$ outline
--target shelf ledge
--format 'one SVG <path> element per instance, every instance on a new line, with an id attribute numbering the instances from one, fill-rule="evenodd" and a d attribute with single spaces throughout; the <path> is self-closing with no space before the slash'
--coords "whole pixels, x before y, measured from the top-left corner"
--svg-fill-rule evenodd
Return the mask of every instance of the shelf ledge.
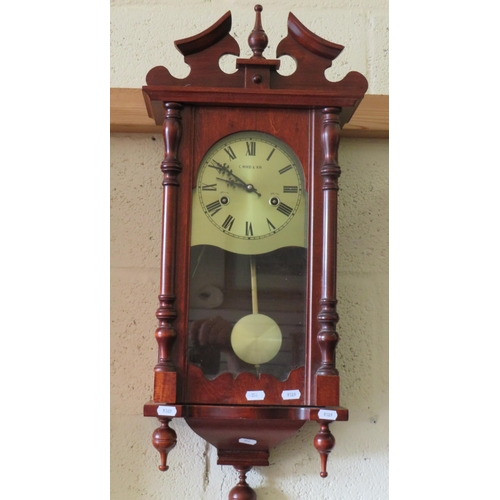
<path id="1" fill-rule="evenodd" d="M 162 134 L 162 127 L 155 124 L 153 119 L 148 116 L 141 89 L 129 88 L 110 88 L 110 133 L 147 133 Z M 365 138 L 382 138 L 387 139 L 389 135 L 389 95 L 374 95 L 368 94 L 364 98 L 348 124 L 347 123 L 342 131 L 342 137 Z"/>

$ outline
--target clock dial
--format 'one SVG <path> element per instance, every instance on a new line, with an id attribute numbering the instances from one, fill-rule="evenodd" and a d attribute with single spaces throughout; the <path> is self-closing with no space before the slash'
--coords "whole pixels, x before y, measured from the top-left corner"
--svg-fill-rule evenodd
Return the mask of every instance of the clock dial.
<path id="1" fill-rule="evenodd" d="M 306 246 L 305 207 L 306 200 L 302 170 L 299 160 L 288 145 L 268 134 L 252 131 L 231 134 L 213 145 L 204 157 L 201 163 L 193 196 L 193 219 L 192 244 L 213 244 L 230 251 L 253 255 L 267 252 L 286 246 Z M 211 223 L 219 232 L 211 232 L 206 230 L 207 222 Z"/>

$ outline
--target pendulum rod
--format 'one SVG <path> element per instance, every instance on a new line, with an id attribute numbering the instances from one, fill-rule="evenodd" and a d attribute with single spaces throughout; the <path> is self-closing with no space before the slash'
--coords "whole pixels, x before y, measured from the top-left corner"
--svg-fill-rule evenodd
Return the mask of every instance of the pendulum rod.
<path id="1" fill-rule="evenodd" d="M 251 254 L 250 259 L 250 267 L 251 285 L 252 307 L 252 314 L 258 314 L 258 306 L 257 285 L 256 262 L 255 256 Z"/>
<path id="2" fill-rule="evenodd" d="M 250 270 L 251 284 L 252 306 L 252 314 L 258 314 L 258 303 L 257 284 L 256 261 L 255 255 L 250 255 Z M 260 364 L 255 364 L 256 375 L 259 379 L 260 375 Z"/>

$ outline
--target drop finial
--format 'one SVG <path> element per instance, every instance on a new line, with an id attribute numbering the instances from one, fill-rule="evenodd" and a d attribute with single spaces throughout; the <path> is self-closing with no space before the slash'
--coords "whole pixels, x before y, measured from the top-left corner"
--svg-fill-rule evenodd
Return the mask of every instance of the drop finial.
<path id="1" fill-rule="evenodd" d="M 268 44 L 268 38 L 262 26 L 261 17 L 261 13 L 263 9 L 261 5 L 256 5 L 254 9 L 256 13 L 255 25 L 248 39 L 248 43 L 253 53 L 252 58 L 263 58 L 262 54 Z"/>

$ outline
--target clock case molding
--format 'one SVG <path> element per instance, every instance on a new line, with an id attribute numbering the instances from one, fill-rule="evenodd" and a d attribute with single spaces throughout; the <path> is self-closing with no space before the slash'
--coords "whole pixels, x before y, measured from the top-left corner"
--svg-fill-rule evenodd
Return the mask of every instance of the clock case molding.
<path id="1" fill-rule="evenodd" d="M 247 40 L 254 55 L 247 59 L 236 59 L 236 72 L 229 74 L 220 70 L 219 61 L 224 54 L 239 56 L 239 46 L 231 34 L 231 13 L 227 12 L 212 26 L 198 35 L 174 42 L 192 71 L 184 80 L 173 77 L 166 68 L 159 66 L 148 71 L 143 93 L 149 116 L 163 126 L 165 150 L 161 168 L 163 175 L 163 211 L 159 307 L 156 314 L 159 324 L 155 334 L 158 345 L 158 362 L 154 369 L 154 397 L 144 407 L 144 416 L 159 418 L 160 426 L 153 434 L 153 444 L 160 453 L 160 470 L 167 470 L 167 456 L 176 443 L 176 434 L 168 425 L 172 418 L 184 417 L 190 428 L 218 449 L 218 464 L 235 466 L 240 475 L 240 481 L 230 492 L 229 499 L 255 499 L 255 492 L 246 484 L 245 475 L 252 466 L 269 466 L 269 449 L 291 436 L 308 420 L 319 422 L 319 428 L 313 442 L 321 457 L 321 476 L 326 477 L 327 458 L 335 443 L 329 428 L 331 421 L 347 421 L 348 410 L 340 406 L 338 372 L 335 365 L 335 350 L 339 339 L 336 330 L 337 193 L 339 176 L 338 149 L 341 128 L 353 115 L 368 87 L 365 76 L 351 71 L 339 82 L 328 81 L 323 74 L 344 48 L 312 33 L 290 12 L 288 19 L 288 34 L 277 46 L 276 57 L 291 56 L 298 66 L 293 74 L 284 77 L 277 72 L 281 61 L 262 57 L 268 41 L 261 22 L 262 7 L 256 6 L 255 27 Z M 284 382 L 265 374 L 240 373 L 234 380 L 232 373 L 223 373 L 213 380 L 207 380 L 200 369 L 187 361 L 191 198 L 200 161 L 211 145 L 221 138 L 239 130 L 257 130 L 272 134 L 291 145 L 303 165 L 306 188 L 309 194 L 308 277 L 307 285 L 305 366 L 293 370 Z M 246 400 L 246 391 L 266 391 L 264 401 Z M 283 391 L 298 391 L 301 397 L 293 401 L 283 400 Z"/>

